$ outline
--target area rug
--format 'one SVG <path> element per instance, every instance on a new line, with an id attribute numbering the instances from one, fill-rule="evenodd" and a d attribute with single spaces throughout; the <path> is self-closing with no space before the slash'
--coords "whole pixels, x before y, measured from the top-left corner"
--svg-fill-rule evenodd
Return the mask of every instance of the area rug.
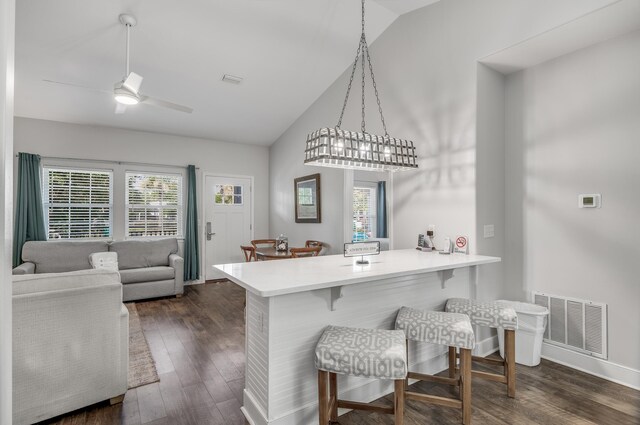
<path id="1" fill-rule="evenodd" d="M 126 306 L 129 311 L 129 356 L 128 379 L 128 388 L 130 389 L 159 381 L 159 377 L 156 368 L 148 343 L 142 329 L 139 317 L 135 303 L 125 303 Z"/>

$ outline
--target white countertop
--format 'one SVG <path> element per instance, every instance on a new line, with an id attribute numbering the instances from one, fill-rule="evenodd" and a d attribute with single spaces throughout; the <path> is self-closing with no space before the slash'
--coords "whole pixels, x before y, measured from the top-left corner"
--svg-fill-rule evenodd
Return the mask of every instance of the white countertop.
<path id="1" fill-rule="evenodd" d="M 370 264 L 362 266 L 355 263 L 360 257 L 346 258 L 342 255 L 335 255 L 304 258 L 215 265 L 214 267 L 219 270 L 232 281 L 258 296 L 267 297 L 334 287 L 394 277 L 412 275 L 493 263 L 502 261 L 499 257 L 457 254 L 443 255 L 436 252 L 424 252 L 413 249 L 385 251 L 375 256 L 367 256 Z"/>

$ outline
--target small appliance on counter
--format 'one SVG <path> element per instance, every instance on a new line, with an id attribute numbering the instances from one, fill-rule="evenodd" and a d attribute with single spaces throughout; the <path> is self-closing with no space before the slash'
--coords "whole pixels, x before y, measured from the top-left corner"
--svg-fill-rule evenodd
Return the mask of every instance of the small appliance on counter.
<path id="1" fill-rule="evenodd" d="M 279 252 L 287 252 L 288 250 L 288 239 L 285 235 L 281 234 L 280 235 L 276 241 L 276 250 Z"/>
<path id="2" fill-rule="evenodd" d="M 444 238 L 443 249 L 439 251 L 440 254 L 444 254 L 446 255 L 451 254 L 452 250 L 452 245 L 451 241 L 449 237 L 446 237 Z"/>
<path id="3" fill-rule="evenodd" d="M 426 238 L 424 234 L 418 234 L 418 243 L 416 249 L 424 251 L 430 251 L 435 250 L 435 246 L 433 241 L 434 231 L 434 226 L 430 225 L 426 233 Z"/>

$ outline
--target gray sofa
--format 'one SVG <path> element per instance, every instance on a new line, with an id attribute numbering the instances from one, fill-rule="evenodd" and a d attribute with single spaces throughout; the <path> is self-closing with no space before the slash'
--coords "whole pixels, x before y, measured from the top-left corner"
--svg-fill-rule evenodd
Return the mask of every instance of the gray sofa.
<path id="1" fill-rule="evenodd" d="M 24 244 L 21 259 L 25 262 L 13 270 L 13 275 L 51 273 L 58 273 L 90 269 L 89 255 L 98 252 L 118 252 L 118 262 L 121 281 L 123 285 L 123 301 L 128 301 L 165 296 L 181 296 L 184 290 L 183 269 L 183 259 L 178 254 L 178 244 L 175 238 L 152 240 L 130 240 L 109 242 L 105 241 L 29 241 Z"/>

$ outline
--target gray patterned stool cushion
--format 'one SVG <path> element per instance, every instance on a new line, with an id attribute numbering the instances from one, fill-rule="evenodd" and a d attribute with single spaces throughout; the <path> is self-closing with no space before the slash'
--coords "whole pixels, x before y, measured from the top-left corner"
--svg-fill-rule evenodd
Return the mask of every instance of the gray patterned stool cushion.
<path id="1" fill-rule="evenodd" d="M 395 330 L 367 329 L 332 326 L 327 326 L 316 347 L 315 356 L 315 362 L 317 369 L 335 373 L 382 379 L 405 379 L 407 374 L 405 343 L 405 336 L 403 331 Z"/>
<path id="2" fill-rule="evenodd" d="M 448 312 L 462 313 L 468 315 L 473 325 L 485 326 L 493 328 L 501 328 L 509 330 L 516 330 L 518 326 L 516 313 L 514 309 L 510 307 L 502 306 L 496 302 L 483 302 L 475 300 L 462 298 L 452 298 L 447 301 L 446 310 Z"/>
<path id="3" fill-rule="evenodd" d="M 405 331 L 407 339 L 467 349 L 473 349 L 475 345 L 475 339 L 473 329 L 469 317 L 464 314 L 420 310 L 406 307 L 402 307 L 397 315 L 395 328 Z"/>

